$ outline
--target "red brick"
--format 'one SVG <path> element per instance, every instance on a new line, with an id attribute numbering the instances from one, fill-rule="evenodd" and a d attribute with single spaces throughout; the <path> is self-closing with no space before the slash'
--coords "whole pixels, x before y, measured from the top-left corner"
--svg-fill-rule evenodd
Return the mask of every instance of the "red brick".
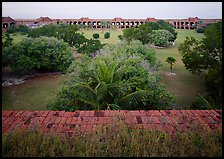
<path id="1" fill-rule="evenodd" d="M 81 111 L 80 112 L 79 117 L 83 117 L 85 113 L 85 111 L 83 110 Z"/>
<path id="2" fill-rule="evenodd" d="M 34 111 L 30 111 L 25 115 L 28 116 L 32 116 L 34 113 Z"/>
<path id="3" fill-rule="evenodd" d="M 158 124 L 161 122 L 159 120 L 158 117 L 152 117 L 152 119 L 153 123 Z"/>
<path id="4" fill-rule="evenodd" d="M 104 112 L 104 116 L 110 116 L 110 111 L 109 110 L 105 110 Z"/>
<path id="5" fill-rule="evenodd" d="M 45 117 L 40 117 L 39 120 L 39 124 L 42 124 L 45 119 Z"/>
<path id="6" fill-rule="evenodd" d="M 13 111 L 9 110 L 11 111 L 6 111 L 6 115 L 4 115 L 8 117 L 11 116 L 13 113 Z"/>
<path id="7" fill-rule="evenodd" d="M 216 116 L 222 116 L 214 110 L 209 110 Z"/>
<path id="8" fill-rule="evenodd" d="M 63 132 L 63 125 L 59 124 L 56 131 L 54 132 L 61 133 Z"/>
<path id="9" fill-rule="evenodd" d="M 199 114 L 194 110 L 189 110 L 194 116 L 198 116 Z"/>
<path id="10" fill-rule="evenodd" d="M 94 111 L 92 110 L 89 111 L 89 116 L 92 117 L 94 116 Z"/>
<path id="11" fill-rule="evenodd" d="M 50 111 L 44 111 L 43 115 L 42 113 L 41 116 L 46 117 Z"/>
<path id="12" fill-rule="evenodd" d="M 59 124 L 62 125 L 64 125 L 67 119 L 66 117 L 61 117 L 61 120 Z"/>
<path id="13" fill-rule="evenodd" d="M 169 116 L 165 117 L 164 118 L 168 125 L 169 124 L 173 124 L 174 123 L 174 119 L 171 117 L 167 117 Z"/>
<path id="14" fill-rule="evenodd" d="M 151 111 L 145 111 L 146 115 L 146 116 L 151 117 L 152 116 Z"/>
<path id="15" fill-rule="evenodd" d="M 71 123 L 72 124 L 76 124 L 77 117 L 73 117 Z"/>
<path id="16" fill-rule="evenodd" d="M 54 124 L 55 121 L 57 117 L 55 116 L 51 116 L 51 118 L 49 122 L 49 124 Z"/>
<path id="17" fill-rule="evenodd" d="M 16 117 L 21 115 L 23 112 L 24 111 L 18 111 L 17 114 L 13 115 L 15 116 L 16 116 Z"/>
<path id="18" fill-rule="evenodd" d="M 47 124 L 50 120 L 51 118 L 47 116 L 47 118 L 46 116 L 43 122 L 43 124 Z"/>
<path id="19" fill-rule="evenodd" d="M 66 124 L 70 124 L 72 119 L 71 117 L 68 117 L 66 121 Z"/>
<path id="20" fill-rule="evenodd" d="M 87 124 L 92 125 L 93 125 L 94 121 L 93 122 L 93 117 L 89 117 Z"/>
<path id="21" fill-rule="evenodd" d="M 81 124 L 82 122 L 82 117 L 78 117 L 76 121 L 77 124 Z"/>
<path id="22" fill-rule="evenodd" d="M 87 109 L 84 114 L 85 117 L 89 116 L 89 111 Z"/>
<path id="23" fill-rule="evenodd" d="M 38 117 L 42 116 L 42 114 L 46 111 L 39 111 L 37 112 L 36 113 L 37 118 Z"/>
<path id="24" fill-rule="evenodd" d="M 11 125 L 7 128 L 6 132 L 10 132 L 14 129 L 15 125 Z"/>
<path id="25" fill-rule="evenodd" d="M 174 110 L 170 110 L 170 116 L 173 117 L 178 115 L 178 113 Z"/>
<path id="26" fill-rule="evenodd" d="M 160 110 L 160 112 L 162 115 L 162 116 L 166 117 L 167 115 L 165 111 L 164 110 Z"/>
<path id="27" fill-rule="evenodd" d="M 126 110 L 124 110 L 124 113 L 126 117 L 130 117 L 131 115 L 130 111 Z"/>
<path id="28" fill-rule="evenodd" d="M 139 111 L 142 117 L 145 117 L 146 115 L 146 114 L 145 110 L 141 110 Z"/>
<path id="29" fill-rule="evenodd" d="M 56 117 L 56 119 L 54 123 L 57 124 L 59 124 L 62 118 L 63 117 Z"/>
<path id="30" fill-rule="evenodd" d="M 54 115 L 54 111 L 48 111 L 50 112 L 46 115 L 49 117 L 55 116 Z"/>
<path id="31" fill-rule="evenodd" d="M 65 112 L 66 111 L 60 111 L 58 115 L 58 117 L 63 117 Z"/>
<path id="32" fill-rule="evenodd" d="M 152 115 L 150 116 L 155 116 L 153 117 L 157 116 L 157 114 L 155 110 L 151 110 L 148 112 Z"/>
<path id="33" fill-rule="evenodd" d="M 22 117 L 18 117 L 14 120 L 13 124 L 16 125 L 23 119 Z"/>
<path id="34" fill-rule="evenodd" d="M 136 117 L 137 116 L 134 116 L 129 119 L 131 119 L 131 123 L 136 124 L 138 123 Z"/>
<path id="35" fill-rule="evenodd" d="M 80 132 L 85 132 L 86 130 L 86 126 L 88 125 L 82 124 L 80 128 Z"/>
<path id="36" fill-rule="evenodd" d="M 9 117 L 3 122 L 6 123 L 9 125 L 11 125 L 13 121 L 14 117 L 10 117 L 12 116 Z"/>
<path id="37" fill-rule="evenodd" d="M 143 115 L 142 120 L 143 124 L 147 124 L 148 122 L 148 121 L 147 117 L 144 117 Z"/>
<path id="38" fill-rule="evenodd" d="M 100 125 L 104 124 L 103 118 L 105 117 L 99 117 L 99 123 Z"/>
<path id="39" fill-rule="evenodd" d="M 33 125 L 36 125 L 38 123 L 39 117 L 33 117 L 31 121 L 32 126 Z"/>
<path id="40" fill-rule="evenodd" d="M 23 111 L 23 113 L 19 116 L 22 116 L 23 117 L 27 115 L 29 111 Z"/>
<path id="41" fill-rule="evenodd" d="M 69 117 L 70 116 L 70 112 L 65 112 L 63 115 L 63 117 Z"/>
<path id="42" fill-rule="evenodd" d="M 99 123 L 99 121 L 98 117 L 93 117 L 94 122 L 94 126 L 95 125 Z"/>
<path id="43" fill-rule="evenodd" d="M 201 116 L 197 116 L 198 121 L 202 124 L 206 123 L 206 119 L 205 121 Z"/>

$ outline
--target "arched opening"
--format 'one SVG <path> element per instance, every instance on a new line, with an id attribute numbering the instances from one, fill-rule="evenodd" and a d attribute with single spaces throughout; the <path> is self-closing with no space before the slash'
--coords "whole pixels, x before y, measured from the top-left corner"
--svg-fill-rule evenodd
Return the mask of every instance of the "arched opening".
<path id="1" fill-rule="evenodd" d="M 139 24 L 138 20 L 137 22 L 136 20 L 135 25 L 138 26 Z"/>
<path id="2" fill-rule="evenodd" d="M 127 26 L 129 26 L 129 21 L 126 21 L 125 24 Z M 127 27 L 126 26 L 126 28 L 127 28 Z"/>
<path id="3" fill-rule="evenodd" d="M 57 25 L 61 22 L 57 21 Z"/>
<path id="4" fill-rule="evenodd" d="M 107 28 L 110 28 L 111 23 L 108 21 L 107 24 Z"/>
<path id="5" fill-rule="evenodd" d="M 142 25 L 143 23 L 143 21 L 140 21 L 139 25 Z"/>
<path id="6" fill-rule="evenodd" d="M 3 23 L 3 28 L 8 28 L 9 24 L 8 26 L 8 23 Z"/>
<path id="7" fill-rule="evenodd" d="M 134 22 L 132 21 L 130 23 L 132 28 L 133 25 L 134 27 Z"/>
<path id="8" fill-rule="evenodd" d="M 76 25 L 77 25 L 77 21 L 74 21 L 73 24 Z"/>
<path id="9" fill-rule="evenodd" d="M 69 24 L 72 25 L 72 21 L 70 21 Z"/>
<path id="10" fill-rule="evenodd" d="M 84 26 L 87 26 L 87 22 L 85 20 L 83 23 Z"/>

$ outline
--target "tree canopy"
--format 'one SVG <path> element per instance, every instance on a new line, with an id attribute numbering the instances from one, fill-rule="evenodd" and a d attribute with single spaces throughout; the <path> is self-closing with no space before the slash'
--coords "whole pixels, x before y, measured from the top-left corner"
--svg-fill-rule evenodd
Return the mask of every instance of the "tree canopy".
<path id="1" fill-rule="evenodd" d="M 211 96 L 214 100 L 220 104 L 221 103 L 221 99 L 222 77 L 222 22 L 218 22 L 210 25 L 205 29 L 204 33 L 205 37 L 201 40 L 196 40 L 195 38 L 191 37 L 187 37 L 184 42 L 180 45 L 178 49 L 182 56 L 182 60 L 185 65 L 186 69 L 193 73 L 201 76 L 205 78 L 207 89 L 208 87 L 208 96 Z"/>

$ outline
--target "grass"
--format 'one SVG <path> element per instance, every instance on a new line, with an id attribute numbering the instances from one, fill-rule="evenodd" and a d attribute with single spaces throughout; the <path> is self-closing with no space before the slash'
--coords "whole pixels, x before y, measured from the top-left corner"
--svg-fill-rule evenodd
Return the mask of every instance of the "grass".
<path id="1" fill-rule="evenodd" d="M 144 129 L 137 129 L 131 126 L 127 127 L 121 119 L 116 118 L 112 124 L 97 127 L 88 133 L 84 133 L 78 132 L 74 135 L 60 135 L 51 133 L 47 134 L 34 131 L 23 131 L 13 132 L 8 134 L 4 133 L 2 137 L 2 156 L 5 157 L 222 157 L 222 137 L 221 132 L 215 131 L 209 131 L 202 125 L 191 125 L 190 131 L 184 132 L 177 131 L 175 134 L 169 134 L 164 132 L 152 131 Z"/>
<path id="2" fill-rule="evenodd" d="M 189 108 L 189 104 L 190 106 L 194 100 L 197 94 L 203 94 L 205 91 L 205 87 L 203 79 L 197 76 L 193 76 L 190 72 L 186 70 L 184 65 L 181 59 L 182 58 L 178 50 L 178 46 L 179 46 L 181 42 L 182 44 L 187 36 L 191 36 L 197 39 L 201 39 L 205 36 L 203 34 L 199 34 L 197 33 L 193 30 L 176 30 L 178 34 L 178 36 L 176 40 L 175 45 L 164 49 L 157 49 L 157 54 L 156 52 L 157 59 L 161 62 L 162 66 L 159 70 L 162 74 L 164 78 L 163 81 L 165 84 L 168 91 L 177 95 L 177 101 L 174 105 L 175 109 L 180 109 Z M 169 65 L 166 61 L 167 56 L 172 56 L 178 60 L 174 63 L 173 67 L 173 71 L 177 74 L 175 76 L 171 76 L 167 75 L 170 71 L 169 69 Z"/>
<path id="3" fill-rule="evenodd" d="M 5 110 L 47 110 L 46 105 L 52 100 L 56 97 L 57 92 L 59 88 L 59 83 L 65 79 L 65 76 L 47 75 L 45 76 L 37 77 L 32 80 L 26 82 L 18 85 L 6 87 L 2 87 L 2 109 Z"/>
<path id="4" fill-rule="evenodd" d="M 176 109 L 188 109 L 191 104 L 195 101 L 197 94 L 201 94 L 205 93 L 205 86 L 202 79 L 196 76 L 193 76 L 190 72 L 186 70 L 184 64 L 182 63 L 181 56 L 178 51 L 178 47 L 180 43 L 182 43 L 187 36 L 192 36 L 197 39 L 201 39 L 205 35 L 196 33 L 194 30 L 177 30 L 178 36 L 175 44 L 177 45 L 162 49 L 156 49 L 156 55 L 158 60 L 160 61 L 162 65 L 159 70 L 163 76 L 163 81 L 168 91 L 169 92 L 174 94 L 177 96 L 177 100 L 173 107 Z M 58 89 L 61 77 L 56 77 L 51 79 L 45 78 L 41 78 L 32 82 L 28 84 L 24 84 L 7 88 L 3 87 L 2 94 L 2 109 L 10 109 L 17 110 L 30 109 L 34 110 L 39 109 L 46 109 L 46 105 L 48 101 L 54 98 L 56 94 L 56 90 Z M 79 32 L 84 34 L 87 38 L 92 38 L 92 34 L 97 33 L 101 34 L 99 39 L 102 43 L 115 44 L 118 42 L 118 35 L 122 34 L 122 30 L 118 29 L 112 29 L 103 31 L 99 29 L 87 30 L 82 30 Z M 165 61 L 168 56 L 172 56 L 176 58 L 176 63 L 174 63 L 173 70 L 176 74 L 175 76 L 168 76 L 167 74 L 169 71 L 169 64 Z M 12 34 L 13 42 L 16 43 L 26 36 L 19 33 L 15 33 L 17 34 Z M 111 32 L 111 37 L 108 39 L 104 39 L 103 34 L 107 31 Z"/>
<path id="5" fill-rule="evenodd" d="M 81 32 L 85 33 L 83 35 L 87 38 L 89 39 L 94 37 L 91 36 L 95 33 L 98 33 L 100 36 L 98 40 L 100 40 L 102 44 L 116 44 L 119 40 L 118 35 L 122 35 L 123 33 L 121 29 L 103 29 L 105 30 L 97 29 L 89 29 L 87 30 L 79 31 L 79 33 L 83 33 Z M 109 39 L 105 39 L 104 36 L 104 35 L 106 32 L 110 32 L 110 37 Z"/>

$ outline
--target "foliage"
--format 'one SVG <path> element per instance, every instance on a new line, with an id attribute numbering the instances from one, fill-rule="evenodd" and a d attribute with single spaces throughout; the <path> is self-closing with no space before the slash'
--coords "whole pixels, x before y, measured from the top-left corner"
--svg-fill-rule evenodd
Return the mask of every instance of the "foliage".
<path id="1" fill-rule="evenodd" d="M 122 42 L 117 45 L 109 45 L 104 47 L 94 59 L 85 58 L 81 59 L 75 59 L 68 71 L 70 74 L 70 79 L 64 85 L 62 89 L 57 96 L 57 100 L 49 104 L 48 108 L 55 110 L 69 110 L 69 111 L 85 109 L 158 109 L 167 108 L 174 100 L 173 96 L 166 92 L 165 87 L 161 82 L 161 76 L 156 72 L 157 68 L 155 54 L 154 50 L 142 45 L 140 41 L 136 42 L 134 41 L 127 45 L 127 42 Z"/>
<path id="2" fill-rule="evenodd" d="M 51 24 L 52 25 L 47 25 L 40 28 L 34 29 L 30 31 L 28 35 L 32 37 L 36 37 L 45 36 L 52 37 L 52 36 L 63 40 L 68 43 L 71 47 L 76 47 L 79 53 L 83 53 L 89 55 L 93 53 L 94 53 L 101 48 L 102 48 L 102 45 L 100 41 L 99 40 L 87 39 L 83 34 L 77 33 L 77 32 L 79 28 L 77 25 L 69 25 L 61 24 L 57 25 Z"/>
<path id="3" fill-rule="evenodd" d="M 174 133 L 167 133 L 160 131 L 149 130 L 145 128 L 137 129 L 134 125 L 128 126 L 122 121 L 121 117 L 117 117 L 115 116 L 110 124 L 95 127 L 92 131 L 87 133 L 78 131 L 79 129 L 78 124 L 75 128 L 75 135 L 65 135 L 53 133 L 43 133 L 36 131 L 21 131 L 2 134 L 2 156 L 5 157 L 74 157 L 147 157 L 222 157 L 222 134 L 217 131 L 208 131 L 204 125 L 194 124 L 189 124 L 190 126 L 189 131 L 185 132 L 177 131 Z"/>
<path id="4" fill-rule="evenodd" d="M 3 34 L 2 35 L 2 67 L 8 66 L 9 64 L 9 59 L 7 57 L 8 55 L 6 51 L 4 51 L 4 50 L 8 49 L 6 48 L 12 45 L 12 43 L 13 39 L 9 36 L 11 35 L 7 33 Z"/>
<path id="5" fill-rule="evenodd" d="M 185 43 L 180 44 L 179 48 L 178 48 L 183 58 L 182 60 L 185 65 L 186 69 L 193 73 L 201 76 L 205 78 L 207 89 L 208 87 L 208 96 L 210 96 L 215 99 L 218 105 L 221 105 L 221 100 L 222 76 L 222 22 L 218 22 L 213 24 L 206 28 L 204 33 L 205 37 L 200 41 L 192 37 L 187 37 L 184 42 Z"/>
<path id="6" fill-rule="evenodd" d="M 166 63 L 167 61 L 170 65 L 170 69 L 172 74 L 172 67 L 176 60 L 174 57 L 170 56 L 168 58 L 167 56 Z"/>
<path id="7" fill-rule="evenodd" d="M 109 39 L 110 37 L 110 32 L 106 32 L 104 35 L 105 40 L 106 39 Z"/>
<path id="8" fill-rule="evenodd" d="M 73 58 L 72 53 L 70 49 L 66 43 L 55 38 L 51 37 L 42 37 L 38 38 L 26 38 L 24 39 L 20 42 L 4 49 L 3 51 L 9 61 L 9 64 L 13 71 L 14 72 L 20 74 L 27 73 L 34 70 L 41 71 L 65 71 L 69 66 Z"/>
<path id="9" fill-rule="evenodd" d="M 118 35 L 118 38 L 122 41 L 124 38 L 122 35 Z"/>
<path id="10" fill-rule="evenodd" d="M 86 40 L 86 42 L 80 47 L 79 47 L 77 51 L 80 53 L 82 53 L 91 57 L 91 56 L 95 56 L 96 52 L 96 51 L 100 50 L 103 46 L 99 40 L 95 40 L 91 39 L 90 40 Z"/>
<path id="11" fill-rule="evenodd" d="M 21 25 L 17 25 L 19 26 L 13 27 L 11 28 L 6 31 L 7 33 L 11 34 L 12 33 L 19 32 L 24 33 L 24 34 L 29 32 L 29 27 L 27 26 Z"/>
<path id="12" fill-rule="evenodd" d="M 170 24 L 162 20 L 160 20 L 156 22 L 148 22 L 139 26 L 139 28 L 132 28 L 124 29 L 123 31 L 123 35 L 124 39 L 129 42 L 132 40 L 138 40 L 142 42 L 142 44 L 156 44 L 159 46 L 167 46 L 168 44 L 168 42 L 173 42 L 175 41 L 177 37 L 177 33 Z M 160 30 L 165 30 L 163 31 Z M 162 32 L 164 33 L 161 33 Z M 169 40 L 166 40 L 167 39 Z"/>
<path id="13" fill-rule="evenodd" d="M 151 40 L 151 43 L 155 45 L 156 46 L 158 46 L 163 47 L 168 46 L 168 45 L 172 40 L 174 36 L 167 30 L 153 30 L 150 36 Z"/>
<path id="14" fill-rule="evenodd" d="M 97 39 L 101 36 L 97 33 L 94 33 L 93 36 L 94 39 Z"/>
<path id="15" fill-rule="evenodd" d="M 198 33 L 204 33 L 204 28 L 200 27 L 201 28 L 197 28 L 196 31 Z"/>

